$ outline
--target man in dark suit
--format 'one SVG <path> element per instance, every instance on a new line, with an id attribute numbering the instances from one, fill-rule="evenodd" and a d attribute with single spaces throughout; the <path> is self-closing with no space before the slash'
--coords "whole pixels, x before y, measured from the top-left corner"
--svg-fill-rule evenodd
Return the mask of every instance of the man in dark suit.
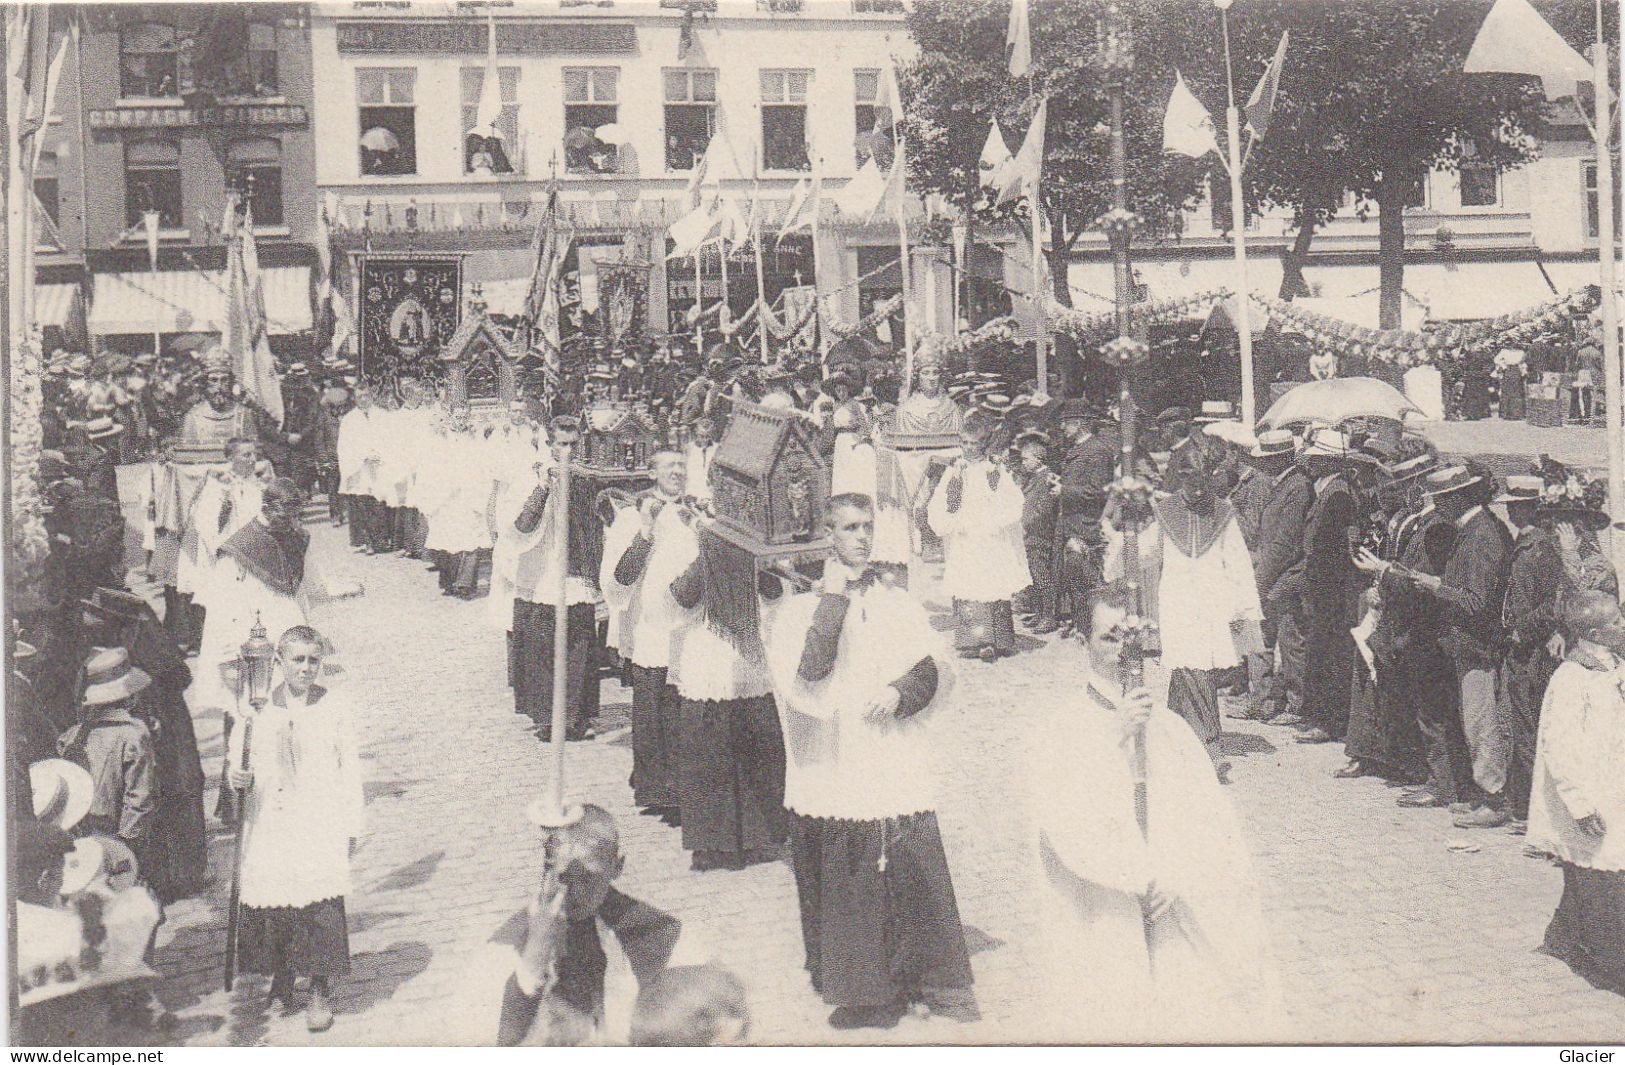
<path id="1" fill-rule="evenodd" d="M 1055 490 L 1059 505 L 1052 570 L 1057 574 L 1057 595 L 1052 597 L 1054 617 L 1069 616 L 1075 621 L 1088 591 L 1100 582 L 1100 558 L 1104 543 L 1100 522 L 1109 486 L 1115 478 L 1117 456 L 1110 443 L 1097 433 L 1099 415 L 1080 400 L 1066 400 L 1059 404 L 1056 416 L 1066 443 Z"/>
<path id="2" fill-rule="evenodd" d="M 1240 473 L 1237 484 L 1230 494 L 1230 500 L 1253 564 L 1256 578 L 1262 547 L 1262 521 L 1280 471 L 1291 464 L 1295 444 L 1291 434 L 1283 430 L 1266 431 L 1246 452 L 1236 447 Z M 1228 710 L 1228 716 L 1240 719 L 1256 719 L 1274 678 L 1274 625 L 1266 620 L 1262 627 L 1266 649 L 1246 655 L 1244 690 L 1250 695 L 1246 703 Z M 1261 604 L 1266 590 L 1259 582 L 1258 588 Z"/>
<path id="3" fill-rule="evenodd" d="M 1308 473 L 1295 462 L 1295 448 L 1289 434 L 1286 439 L 1261 437 L 1253 453 L 1262 473 L 1271 478 L 1272 487 L 1259 524 L 1260 534 L 1254 561 L 1255 577 L 1266 620 L 1266 637 L 1272 631 L 1279 654 L 1279 669 L 1269 690 L 1258 692 L 1254 713 L 1263 720 L 1293 724 L 1302 723 L 1304 652 L 1297 587 L 1302 570 L 1304 525 L 1315 494 Z"/>
<path id="4" fill-rule="evenodd" d="M 1308 728 L 1296 738 L 1303 743 L 1325 743 L 1340 738 L 1346 731 L 1356 650 L 1350 630 L 1356 600 L 1364 582 L 1354 564 L 1348 533 L 1358 527 L 1360 510 L 1346 465 L 1354 460 L 1346 433 L 1324 427 L 1313 434 L 1300 459 L 1314 483 L 1315 499 L 1306 517 L 1303 536 L 1304 561 L 1300 590 L 1305 642 L 1314 651 L 1305 661 L 1303 715 Z"/>
<path id="5" fill-rule="evenodd" d="M 1455 524 L 1455 540 L 1442 575 L 1436 577 L 1384 563 L 1365 552 L 1361 560 L 1374 570 L 1413 585 L 1438 603 L 1442 622 L 1441 647 L 1451 656 L 1461 724 L 1471 765 L 1471 779 L 1466 791 L 1473 797 L 1464 804 L 1454 804 L 1458 826 L 1493 827 L 1507 822 L 1506 787 L 1511 748 L 1497 705 L 1495 675 L 1502 647 L 1502 613 L 1512 541 L 1506 526 L 1485 507 L 1493 498 L 1493 476 L 1477 464 L 1440 470 L 1427 477 L 1428 493 L 1441 517 Z M 1436 801 L 1419 805 L 1443 805 L 1443 796 L 1431 796 Z"/>
<path id="6" fill-rule="evenodd" d="M 1054 611 L 1057 599 L 1052 554 L 1056 531 L 1058 500 L 1054 488 L 1059 482 L 1047 462 L 1047 435 L 1035 430 L 1019 435 L 1019 468 L 1024 497 L 1022 524 L 1024 544 L 1032 585 L 1029 595 L 1031 629 L 1036 635 L 1055 632 L 1059 624 Z"/>

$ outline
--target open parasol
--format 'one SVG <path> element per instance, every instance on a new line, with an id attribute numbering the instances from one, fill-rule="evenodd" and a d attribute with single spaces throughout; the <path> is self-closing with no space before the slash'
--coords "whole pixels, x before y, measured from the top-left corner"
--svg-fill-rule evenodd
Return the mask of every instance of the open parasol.
<path id="1" fill-rule="evenodd" d="M 1403 421 L 1407 414 L 1423 415 L 1424 411 L 1391 385 L 1373 378 L 1357 377 L 1321 380 L 1302 384 L 1284 394 L 1273 404 L 1260 421 L 1260 428 L 1272 429 L 1307 423 L 1327 425 L 1337 425 L 1355 418 L 1378 418 Z"/>
<path id="2" fill-rule="evenodd" d="M 360 146 L 370 151 L 385 152 L 397 151 L 400 147 L 398 139 L 394 133 L 388 129 L 380 126 L 371 128 L 364 132 L 360 139 Z"/>

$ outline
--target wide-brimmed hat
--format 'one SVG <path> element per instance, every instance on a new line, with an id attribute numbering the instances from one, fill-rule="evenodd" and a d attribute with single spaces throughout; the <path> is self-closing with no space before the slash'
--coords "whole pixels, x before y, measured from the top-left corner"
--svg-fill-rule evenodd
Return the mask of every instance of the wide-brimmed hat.
<path id="1" fill-rule="evenodd" d="M 153 682 L 148 674 L 130 664 L 129 653 L 125 648 L 119 647 L 96 651 L 85 663 L 86 687 L 82 702 L 85 707 L 104 705 L 121 701 L 145 690 Z"/>
<path id="2" fill-rule="evenodd" d="M 1495 503 L 1529 502 L 1539 502 L 1545 485 L 1544 479 L 1536 475 L 1510 475 L 1506 477 L 1504 490 L 1494 499 Z"/>
<path id="3" fill-rule="evenodd" d="M 1156 421 L 1160 425 L 1167 426 L 1177 424 L 1186 424 L 1191 422 L 1191 412 L 1187 407 L 1176 406 L 1165 409 L 1157 415 Z"/>
<path id="4" fill-rule="evenodd" d="M 1301 454 L 1304 457 L 1319 457 L 1348 458 L 1352 454 L 1348 434 L 1340 430 L 1332 428 L 1320 428 L 1313 432 Z"/>
<path id="5" fill-rule="evenodd" d="M 1432 472 L 1426 476 L 1424 483 L 1425 494 L 1431 498 L 1438 498 L 1482 484 L 1484 476 L 1464 465 L 1455 465 Z"/>
<path id="6" fill-rule="evenodd" d="M 1200 414 L 1193 419 L 1195 423 L 1202 424 L 1236 419 L 1234 405 L 1227 401 L 1203 401 Z"/>
<path id="7" fill-rule="evenodd" d="M 1391 483 L 1396 484 L 1407 483 L 1437 470 L 1441 461 L 1434 452 L 1423 452 L 1397 463 L 1390 468 Z"/>
<path id="8" fill-rule="evenodd" d="M 84 429 L 89 439 L 94 440 L 103 439 L 118 435 L 124 431 L 124 427 L 109 417 L 103 416 L 85 423 Z"/>
<path id="9" fill-rule="evenodd" d="M 1558 520 L 1569 520 L 1576 521 L 1595 530 L 1600 530 L 1609 526 L 1610 522 L 1609 516 L 1605 511 L 1573 500 L 1564 499 L 1554 502 L 1543 502 L 1538 513 L 1543 517 Z"/>
<path id="10" fill-rule="evenodd" d="M 1257 436 L 1257 442 L 1250 453 L 1255 457 L 1265 457 L 1291 455 L 1295 453 L 1297 445 L 1296 439 L 1288 429 L 1267 430 Z"/>
<path id="11" fill-rule="evenodd" d="M 105 868 L 105 853 L 103 845 L 98 838 L 86 837 L 76 840 L 71 851 L 65 857 L 63 863 L 63 877 L 60 891 L 62 895 L 73 895 L 85 889 Z"/>
<path id="12" fill-rule="evenodd" d="M 89 811 L 92 802 L 93 782 L 87 770 L 66 759 L 52 758 L 33 763 L 29 769 L 33 811 L 37 820 L 54 824 L 65 831 L 77 825 Z"/>

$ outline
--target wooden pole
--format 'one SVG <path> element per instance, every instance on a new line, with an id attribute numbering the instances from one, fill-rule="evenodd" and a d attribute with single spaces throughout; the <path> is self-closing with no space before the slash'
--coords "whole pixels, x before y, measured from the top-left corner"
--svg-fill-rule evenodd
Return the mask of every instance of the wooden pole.
<path id="1" fill-rule="evenodd" d="M 760 188 L 760 156 L 758 147 L 753 150 L 753 168 L 754 176 L 750 239 L 753 245 L 757 293 L 759 350 L 762 363 L 767 364 L 770 359 L 766 320 L 767 301 L 765 287 L 762 245 L 762 224 L 758 213 L 761 207 Z"/>
<path id="2" fill-rule="evenodd" d="M 1228 99 L 1227 115 L 1228 163 L 1232 211 L 1231 226 L 1235 269 L 1236 305 L 1236 325 L 1239 342 L 1241 389 L 1241 423 L 1250 430 L 1256 426 L 1253 340 L 1250 316 L 1245 230 L 1245 200 L 1243 190 L 1243 160 L 1240 142 L 1240 112 L 1236 102 L 1233 86 L 1227 12 L 1221 8 L 1221 18 Z"/>
<path id="3" fill-rule="evenodd" d="M 228 925 L 225 957 L 224 988 L 228 993 L 232 990 L 236 971 L 237 944 L 240 922 L 240 889 L 242 870 L 243 844 L 249 788 L 237 789 L 236 816 L 233 850 L 233 869 L 228 912 Z M 249 768 L 252 732 L 252 717 L 244 720 L 240 768 L 245 771 Z"/>
<path id="4" fill-rule="evenodd" d="M 565 817 L 564 781 L 567 705 L 568 623 L 569 524 L 570 520 L 571 444 L 565 443 L 558 447 L 555 522 L 557 540 L 554 627 L 551 729 L 549 751 L 552 768 L 549 805 L 562 821 Z"/>
<path id="5" fill-rule="evenodd" d="M 1599 215 L 1599 279 L 1605 377 L 1604 393 L 1608 455 L 1608 505 L 1612 522 L 1625 522 L 1625 423 L 1625 403 L 1622 399 L 1622 366 L 1620 345 L 1614 227 L 1615 216 L 1612 135 L 1613 122 L 1608 75 L 1608 48 L 1604 36 L 1602 0 L 1596 0 L 1593 86 L 1595 105 L 1594 127 Z M 1615 569 L 1625 566 L 1625 530 L 1616 523 L 1610 538 Z"/>
<path id="6" fill-rule="evenodd" d="M 905 198 L 906 184 L 906 169 L 901 171 L 896 204 L 896 220 L 899 232 L 901 285 L 905 361 L 901 395 L 906 398 L 913 390 L 914 351 L 911 310 L 911 258 L 907 227 Z M 895 121 L 892 128 L 894 145 L 894 169 L 906 167 L 903 143 Z"/>

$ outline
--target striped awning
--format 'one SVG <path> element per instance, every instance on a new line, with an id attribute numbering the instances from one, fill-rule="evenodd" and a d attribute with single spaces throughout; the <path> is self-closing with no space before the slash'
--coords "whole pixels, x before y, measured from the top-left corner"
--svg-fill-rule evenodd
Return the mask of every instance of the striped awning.
<path id="1" fill-rule="evenodd" d="M 95 275 L 95 297 L 87 324 L 93 335 L 140 333 L 224 333 L 227 314 L 226 282 L 222 271 L 165 271 L 157 272 L 102 273 Z M 309 267 L 267 267 L 260 272 L 269 332 L 274 335 L 294 333 L 312 328 Z"/>
<path id="2" fill-rule="evenodd" d="M 61 329 L 68 327 L 73 317 L 80 286 L 72 283 L 36 285 L 34 290 L 33 323 L 40 328 L 55 327 Z"/>

